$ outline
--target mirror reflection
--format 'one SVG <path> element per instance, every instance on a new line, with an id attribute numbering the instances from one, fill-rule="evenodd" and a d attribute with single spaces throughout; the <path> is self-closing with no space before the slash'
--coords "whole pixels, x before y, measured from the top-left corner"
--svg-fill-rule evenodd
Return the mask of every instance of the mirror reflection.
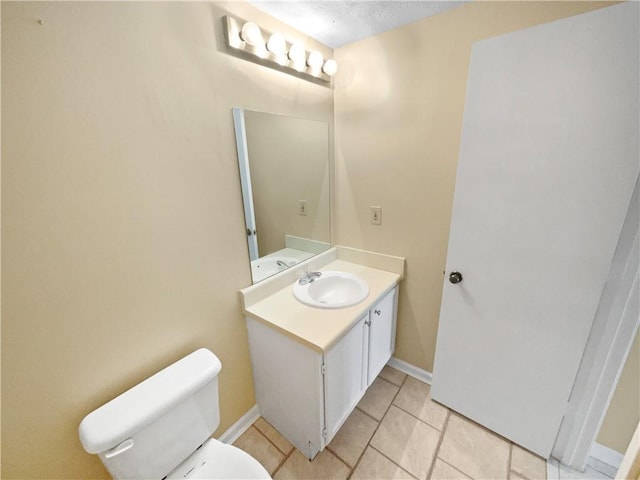
<path id="1" fill-rule="evenodd" d="M 246 229 L 253 284 L 330 248 L 329 155 L 328 123 L 324 122 L 234 108 L 233 112 L 245 217 Z"/>

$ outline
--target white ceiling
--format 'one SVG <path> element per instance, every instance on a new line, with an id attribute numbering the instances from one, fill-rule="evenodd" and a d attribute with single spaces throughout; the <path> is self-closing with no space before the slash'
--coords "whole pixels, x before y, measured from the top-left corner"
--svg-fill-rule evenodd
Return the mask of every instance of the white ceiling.
<path id="1" fill-rule="evenodd" d="M 249 0 L 255 7 L 263 11 L 332 48 L 337 48 L 356 41 L 462 5 L 465 1 L 398 0 L 278 0 Z"/>

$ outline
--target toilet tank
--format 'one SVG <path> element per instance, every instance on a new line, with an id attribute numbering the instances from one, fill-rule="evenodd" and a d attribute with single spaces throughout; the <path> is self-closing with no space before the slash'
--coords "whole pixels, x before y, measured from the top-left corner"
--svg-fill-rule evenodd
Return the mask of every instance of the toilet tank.
<path id="1" fill-rule="evenodd" d="M 209 350 L 202 348 L 174 363 L 87 415 L 79 425 L 80 441 L 87 452 L 98 455 L 114 479 L 161 479 L 209 438 L 219 425 L 218 380 L 221 364 L 218 358 Z"/>

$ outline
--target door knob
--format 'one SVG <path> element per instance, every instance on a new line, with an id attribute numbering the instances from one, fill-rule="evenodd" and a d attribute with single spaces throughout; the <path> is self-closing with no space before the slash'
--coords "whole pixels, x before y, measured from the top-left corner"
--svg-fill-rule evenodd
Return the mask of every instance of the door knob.
<path id="1" fill-rule="evenodd" d="M 456 284 L 462 282 L 463 278 L 462 274 L 461 273 L 456 271 L 452 271 L 449 276 L 449 280 L 452 284 Z"/>

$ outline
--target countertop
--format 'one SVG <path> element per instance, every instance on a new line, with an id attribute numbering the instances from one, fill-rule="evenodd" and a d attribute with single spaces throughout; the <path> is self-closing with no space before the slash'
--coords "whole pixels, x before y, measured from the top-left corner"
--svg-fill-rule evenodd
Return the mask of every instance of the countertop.
<path id="1" fill-rule="evenodd" d="M 329 348 L 338 340 L 379 300 L 400 281 L 401 275 L 395 273 L 341 260 L 335 260 L 318 269 L 322 271 L 341 271 L 353 273 L 363 278 L 369 287 L 369 295 L 360 303 L 351 307 L 339 309 L 323 309 L 307 306 L 297 301 L 292 292 L 292 283 L 263 299 L 243 308 L 245 315 L 263 323 L 301 342 L 318 351 L 323 352 Z"/>

